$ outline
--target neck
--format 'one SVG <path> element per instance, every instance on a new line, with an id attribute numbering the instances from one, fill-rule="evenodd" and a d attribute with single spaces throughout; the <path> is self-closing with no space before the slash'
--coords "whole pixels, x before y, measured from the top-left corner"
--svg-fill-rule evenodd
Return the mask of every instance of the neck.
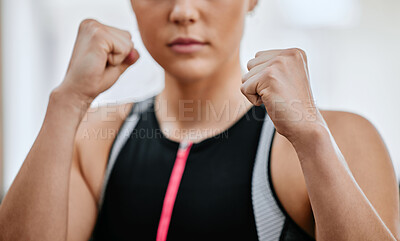
<path id="1" fill-rule="evenodd" d="M 156 113 L 162 129 L 172 133 L 177 130 L 182 130 L 205 129 L 215 132 L 220 132 L 227 128 L 237 120 L 253 106 L 240 91 L 242 73 L 239 56 L 238 52 L 236 56 L 219 68 L 217 72 L 203 79 L 192 82 L 186 82 L 175 78 L 167 73 L 165 75 L 165 88 L 156 98 L 157 108 Z M 208 136 L 203 134 L 202 138 L 197 138 L 198 142 Z M 180 140 L 181 138 L 169 136 L 172 139 Z"/>

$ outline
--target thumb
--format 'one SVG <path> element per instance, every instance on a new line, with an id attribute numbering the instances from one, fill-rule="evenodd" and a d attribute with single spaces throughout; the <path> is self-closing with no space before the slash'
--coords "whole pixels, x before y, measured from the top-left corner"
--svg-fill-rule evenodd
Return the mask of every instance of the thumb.
<path id="1" fill-rule="evenodd" d="M 135 63 L 136 63 L 140 56 L 138 52 L 134 47 L 124 60 L 124 61 L 118 66 L 115 67 L 120 71 L 120 75 L 124 72 L 132 65 Z"/>
<path id="2" fill-rule="evenodd" d="M 123 67 L 127 67 L 125 69 L 127 68 L 133 64 L 138 60 L 140 56 L 138 52 L 134 47 L 122 63 Z"/>

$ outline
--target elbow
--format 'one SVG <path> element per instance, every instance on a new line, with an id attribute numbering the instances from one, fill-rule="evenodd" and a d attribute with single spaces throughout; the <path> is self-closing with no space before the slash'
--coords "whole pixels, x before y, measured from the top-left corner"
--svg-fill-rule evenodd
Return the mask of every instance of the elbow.
<path id="1" fill-rule="evenodd" d="M 393 234 L 396 240 L 396 241 L 400 241 L 400 219 L 398 223 L 397 223 L 395 232 Z"/>
<path id="2" fill-rule="evenodd" d="M 400 223 L 397 228 L 393 234 L 394 237 L 396 241 L 400 241 Z"/>

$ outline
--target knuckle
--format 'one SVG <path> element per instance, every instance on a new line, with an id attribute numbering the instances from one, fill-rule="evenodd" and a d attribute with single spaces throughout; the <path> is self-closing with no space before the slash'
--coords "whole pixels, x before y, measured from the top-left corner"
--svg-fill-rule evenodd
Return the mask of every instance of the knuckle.
<path id="1" fill-rule="evenodd" d="M 275 73 L 275 68 L 274 68 L 270 66 L 270 67 L 265 68 L 262 72 L 263 73 L 261 73 L 263 77 L 265 77 L 269 79 L 274 79 Z"/>
<path id="2" fill-rule="evenodd" d="M 129 41 L 128 44 L 128 52 L 132 51 L 130 50 L 134 48 L 134 45 L 132 41 Z"/>
<path id="3" fill-rule="evenodd" d="M 240 87 L 241 92 L 244 94 L 246 94 L 246 89 L 247 89 L 245 84 L 242 84 Z"/>
<path id="4" fill-rule="evenodd" d="M 307 55 L 305 51 L 301 49 L 299 49 L 299 50 L 302 55 L 302 56 L 307 63 Z"/>
<path id="5" fill-rule="evenodd" d="M 264 51 L 258 51 L 255 55 L 255 57 L 258 57 L 264 54 L 266 52 Z"/>
<path id="6" fill-rule="evenodd" d="M 255 65 L 255 59 L 251 59 L 253 60 L 248 61 L 247 65 L 247 69 L 249 70 L 253 68 Z"/>
<path id="7" fill-rule="evenodd" d="M 292 57 L 298 60 L 302 59 L 304 55 L 305 58 L 305 52 L 301 49 L 297 48 L 293 48 L 288 50 L 287 49 L 287 54 Z"/>
<path id="8" fill-rule="evenodd" d="M 99 26 L 99 22 L 93 19 L 83 19 L 85 20 L 81 21 L 79 28 L 82 31 L 90 30 L 91 29 L 97 27 L 98 24 Z"/>
<path id="9" fill-rule="evenodd" d="M 101 28 L 94 28 L 96 29 L 92 29 L 91 33 L 90 31 L 90 36 L 93 41 L 95 41 L 100 40 L 104 38 L 103 35 L 104 34 Z"/>
<path id="10" fill-rule="evenodd" d="M 306 56 L 306 52 L 302 49 L 300 48 L 296 48 L 298 52 L 299 52 L 304 56 Z"/>
<path id="11" fill-rule="evenodd" d="M 260 91 L 259 93 L 263 100 L 266 100 L 264 98 L 268 97 L 269 93 L 269 89 L 267 88 L 265 88 L 261 90 Z"/>
<path id="12" fill-rule="evenodd" d="M 130 52 L 130 50 L 131 49 L 125 48 L 122 53 L 123 56 L 128 56 Z"/>
<path id="13" fill-rule="evenodd" d="M 95 41 L 99 39 L 103 38 L 104 31 L 103 30 L 102 24 L 97 21 L 93 19 L 86 19 L 81 22 L 79 30 L 81 32 L 88 36 L 89 36 L 90 39 Z"/>
<path id="14" fill-rule="evenodd" d="M 246 82 L 247 80 L 247 76 L 245 75 L 243 75 L 241 80 L 242 82 L 242 84 Z"/>
<path id="15" fill-rule="evenodd" d="M 132 36 L 130 32 L 125 30 L 123 30 L 124 35 L 130 40 L 131 38 L 132 40 Z"/>
<path id="16" fill-rule="evenodd" d="M 296 49 L 294 48 L 290 48 L 292 49 L 288 49 L 283 52 L 285 56 L 293 57 L 296 56 L 297 52 L 298 53 Z"/>
<path id="17" fill-rule="evenodd" d="M 128 40 L 124 41 L 123 46 L 123 54 L 127 54 L 125 55 L 129 54 L 134 47 L 134 46 L 133 42 L 129 39 L 126 39 Z"/>
<path id="18" fill-rule="evenodd" d="M 127 41 L 125 45 L 124 43 L 124 48 L 123 52 L 127 54 L 129 54 L 133 48 L 133 43 L 131 41 Z"/>
<path id="19" fill-rule="evenodd" d="M 286 58 L 283 56 L 277 56 L 273 59 L 272 64 L 273 65 L 284 65 L 286 61 Z"/>

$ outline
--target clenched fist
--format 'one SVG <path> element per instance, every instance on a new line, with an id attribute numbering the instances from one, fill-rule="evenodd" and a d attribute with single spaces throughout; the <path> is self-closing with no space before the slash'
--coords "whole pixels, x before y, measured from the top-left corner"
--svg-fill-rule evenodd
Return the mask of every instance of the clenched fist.
<path id="1" fill-rule="evenodd" d="M 122 73 L 130 66 L 136 62 L 139 57 L 139 53 L 134 49 L 134 45 L 131 40 L 131 34 L 126 31 L 104 25 L 95 20 L 87 19 L 81 22 L 73 52 L 64 81 L 58 88 L 67 90 L 84 98 L 91 100 L 104 91 L 111 87 L 117 80 Z"/>
<path id="2" fill-rule="evenodd" d="M 289 141 L 293 141 L 303 133 L 311 128 L 326 125 L 315 104 L 310 87 L 308 68 L 306 55 L 304 51 L 300 49 L 294 48 L 294 49 L 262 51 L 258 52 L 255 57 L 248 62 L 248 70 L 250 71 L 243 76 L 241 90 L 244 95 L 255 105 L 259 105 L 264 104 L 270 117 L 274 124 L 278 133 L 286 137 Z"/>

